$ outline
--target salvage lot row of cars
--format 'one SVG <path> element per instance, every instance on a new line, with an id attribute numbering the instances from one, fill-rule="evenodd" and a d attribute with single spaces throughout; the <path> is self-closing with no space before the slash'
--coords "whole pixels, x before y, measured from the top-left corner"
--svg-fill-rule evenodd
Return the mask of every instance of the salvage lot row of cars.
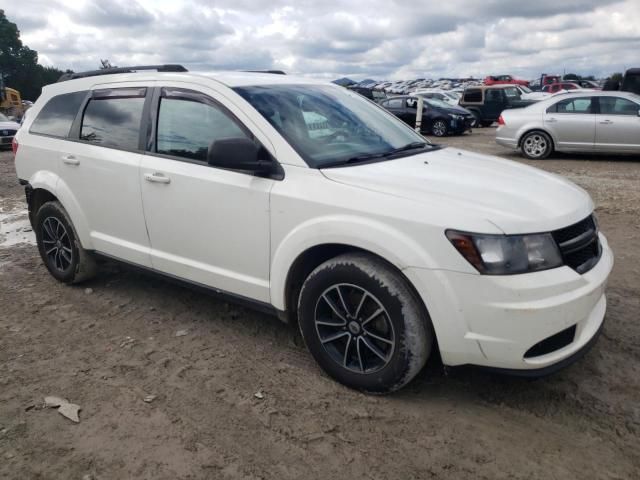
<path id="1" fill-rule="evenodd" d="M 640 96 L 633 88 L 638 86 L 636 69 L 630 69 L 617 89 L 584 88 L 576 84 L 552 94 L 541 92 L 533 92 L 520 83 L 504 84 L 500 77 L 493 77 L 487 84 L 467 87 L 456 103 L 456 93 L 439 90 L 419 90 L 408 95 L 385 99 L 379 104 L 415 128 L 418 109 L 416 97 L 422 97 L 424 103 L 420 132 L 440 137 L 450 134 L 462 134 L 474 127 L 487 127 L 498 121 L 496 140 L 500 145 L 520 150 L 525 157 L 532 159 L 545 159 L 555 151 L 565 152 L 570 151 L 623 153 L 640 153 Z M 557 83 L 549 83 L 544 87 L 554 87 Z"/>

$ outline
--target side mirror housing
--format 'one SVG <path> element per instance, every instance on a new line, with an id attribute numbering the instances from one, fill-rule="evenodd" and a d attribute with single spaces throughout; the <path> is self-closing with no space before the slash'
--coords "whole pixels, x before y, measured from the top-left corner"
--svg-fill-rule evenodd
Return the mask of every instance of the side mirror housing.
<path id="1" fill-rule="evenodd" d="M 260 147 L 256 145 L 253 141 L 247 138 L 226 138 L 212 142 L 208 148 L 207 157 L 208 164 L 215 167 L 250 172 L 256 174 L 263 175 L 271 173 L 273 169 L 273 162 L 269 160 L 260 160 Z"/>

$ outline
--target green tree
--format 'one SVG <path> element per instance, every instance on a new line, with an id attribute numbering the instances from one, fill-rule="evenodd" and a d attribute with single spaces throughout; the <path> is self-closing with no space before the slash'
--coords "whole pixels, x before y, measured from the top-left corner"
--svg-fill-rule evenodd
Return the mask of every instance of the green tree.
<path id="1" fill-rule="evenodd" d="M 38 53 L 22 43 L 19 30 L 16 24 L 9 21 L 4 12 L 0 8 L 0 73 L 3 75 L 5 86 L 13 88 L 19 91 L 23 99 L 34 100 L 40 95 L 43 86 L 56 81 L 65 72 L 53 67 L 44 67 L 38 64 Z"/>
<path id="2" fill-rule="evenodd" d="M 610 80 L 616 82 L 622 82 L 623 78 L 623 73 L 619 72 L 616 72 L 611 75 L 608 80 Z"/>

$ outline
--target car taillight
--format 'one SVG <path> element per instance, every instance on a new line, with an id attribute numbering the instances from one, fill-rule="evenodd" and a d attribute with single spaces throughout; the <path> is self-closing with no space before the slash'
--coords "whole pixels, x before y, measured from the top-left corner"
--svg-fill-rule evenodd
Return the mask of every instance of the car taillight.
<path id="1" fill-rule="evenodd" d="M 15 137 L 13 137 L 12 142 L 12 149 L 14 156 L 17 154 L 18 149 L 19 145 Z"/>
<path id="2" fill-rule="evenodd" d="M 504 126 L 505 124 L 506 126 L 506 124 L 502 115 L 500 115 L 498 119 L 498 125 Z"/>

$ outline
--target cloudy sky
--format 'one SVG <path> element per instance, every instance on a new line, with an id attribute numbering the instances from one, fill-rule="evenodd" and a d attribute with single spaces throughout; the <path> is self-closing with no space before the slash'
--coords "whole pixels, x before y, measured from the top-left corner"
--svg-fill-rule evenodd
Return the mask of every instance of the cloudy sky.
<path id="1" fill-rule="evenodd" d="M 283 69 L 288 72 L 331 79 L 343 76 L 355 78 L 400 79 L 423 77 L 464 76 L 509 73 L 526 78 L 535 78 L 542 72 L 606 75 L 640 63 L 640 0 L 430 0 L 177 0 L 0 0 L 0 6 L 20 30 L 23 42 L 39 52 L 40 63 L 77 71 L 97 68 L 102 57 L 117 65 L 181 63 L 191 70 L 203 72 L 224 69 Z"/>

